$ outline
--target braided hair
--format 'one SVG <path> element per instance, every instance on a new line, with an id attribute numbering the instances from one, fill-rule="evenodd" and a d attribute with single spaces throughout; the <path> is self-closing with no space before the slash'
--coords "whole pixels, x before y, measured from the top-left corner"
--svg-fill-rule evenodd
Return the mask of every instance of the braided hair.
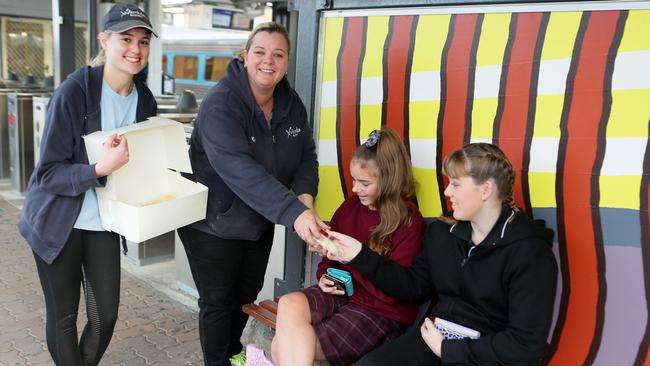
<path id="1" fill-rule="evenodd" d="M 493 144 L 487 143 L 470 143 L 455 151 L 446 156 L 443 163 L 443 174 L 451 178 L 455 178 L 463 176 L 470 176 L 476 184 L 480 184 L 491 178 L 495 181 L 499 197 L 505 205 L 506 205 L 516 212 L 520 210 L 516 205 L 513 195 L 516 174 L 511 163 L 507 157 L 499 147 Z"/>

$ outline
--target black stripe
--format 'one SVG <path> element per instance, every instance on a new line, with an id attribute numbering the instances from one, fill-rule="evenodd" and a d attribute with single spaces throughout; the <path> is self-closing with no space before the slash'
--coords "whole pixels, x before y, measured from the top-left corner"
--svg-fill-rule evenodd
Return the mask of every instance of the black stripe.
<path id="1" fill-rule="evenodd" d="M 480 13 L 477 18 L 475 26 L 473 41 L 470 51 L 468 67 L 468 79 L 465 115 L 465 124 L 464 129 L 463 144 L 466 144 L 470 142 L 472 127 L 472 114 L 474 97 L 477 53 L 481 34 L 483 19 L 484 21 L 484 14 Z"/>
<path id="2" fill-rule="evenodd" d="M 388 102 L 388 94 L 389 82 L 388 77 L 389 73 L 389 69 L 390 45 L 392 40 L 394 29 L 394 16 L 389 16 L 388 31 L 385 39 L 383 53 L 383 72 L 382 77 L 383 89 L 382 106 L 381 123 L 381 127 L 385 127 L 387 122 Z"/>
<path id="3" fill-rule="evenodd" d="M 404 78 L 405 78 L 404 95 L 404 117 L 403 119 L 404 125 L 403 129 L 404 133 L 403 139 L 406 149 L 410 157 L 410 140 L 409 136 L 410 116 L 410 84 L 412 72 L 413 56 L 415 48 L 416 35 L 419 18 L 416 14 L 413 18 L 411 27 L 409 44 L 410 43 L 408 52 Z"/>
<path id="4" fill-rule="evenodd" d="M 344 20 L 342 29 L 341 44 L 338 52 L 337 59 L 337 105 L 336 128 L 336 141 L 338 165 L 338 171 L 343 195 L 344 199 L 347 199 L 347 193 L 344 169 L 348 169 L 343 167 L 341 139 L 341 107 L 342 103 L 341 96 L 342 82 L 341 84 L 342 74 L 342 69 L 341 60 L 345 50 L 346 40 L 346 36 L 348 29 L 349 18 L 345 17 Z"/>
<path id="5" fill-rule="evenodd" d="M 454 31 L 457 15 L 451 15 L 448 33 L 441 57 L 440 82 L 440 105 L 437 123 L 436 150 L 436 176 L 438 184 L 439 197 L 441 204 L 442 213 L 446 214 L 449 212 L 446 205 L 444 190 L 444 180 L 442 172 L 443 155 L 443 144 L 442 142 L 443 126 L 445 111 L 445 103 L 447 91 L 447 79 L 446 75 L 448 55 L 454 36 Z"/>
<path id="6" fill-rule="evenodd" d="M 542 15 L 534 52 L 529 95 L 529 105 L 528 110 L 526 131 L 523 149 L 521 178 L 522 184 L 522 191 L 525 210 L 532 219 L 533 213 L 530 195 L 529 177 L 527 173 L 529 169 L 531 153 L 532 140 L 534 132 L 539 76 L 541 61 L 541 56 L 550 17 L 550 13 L 546 12 Z"/>
<path id="7" fill-rule="evenodd" d="M 557 218 L 558 244 L 560 267 L 562 278 L 562 288 L 557 321 L 553 333 L 546 361 L 550 360 L 556 352 L 558 347 L 561 334 L 565 324 L 568 305 L 568 301 L 570 296 L 570 276 L 567 256 L 565 227 L 564 216 L 564 197 L 563 193 L 564 167 L 567 153 L 566 148 L 566 144 L 561 142 L 568 140 L 568 119 L 573 96 L 576 73 L 580 60 L 579 58 L 591 12 L 583 12 L 572 55 L 570 67 L 567 76 L 563 108 L 561 116 L 560 125 L 561 134 L 556 169 L 556 187 L 555 185 L 557 207 L 556 212 Z"/>
<path id="8" fill-rule="evenodd" d="M 359 55 L 357 71 L 357 84 L 356 88 L 357 92 L 355 103 L 356 107 L 356 125 L 355 146 L 360 145 L 361 108 L 361 87 L 363 75 L 363 63 L 365 55 L 367 39 L 368 21 L 368 17 L 363 17 L 363 22 L 361 36 L 361 47 Z M 347 170 L 350 167 L 346 167 Z"/>
<path id="9" fill-rule="evenodd" d="M 505 47 L 500 79 L 498 98 L 498 104 L 493 125 L 492 140 L 492 144 L 499 145 L 499 133 L 505 107 L 507 82 L 509 67 L 515 40 L 518 18 L 519 13 L 512 13 L 509 26 L 509 34 L 507 43 Z"/>

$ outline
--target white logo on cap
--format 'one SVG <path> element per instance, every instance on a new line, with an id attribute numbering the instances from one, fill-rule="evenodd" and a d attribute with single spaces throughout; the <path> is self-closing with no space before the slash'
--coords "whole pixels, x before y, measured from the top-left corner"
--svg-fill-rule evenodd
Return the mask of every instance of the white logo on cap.
<path id="1" fill-rule="evenodd" d="M 143 18 L 146 15 L 140 11 L 135 11 L 131 9 L 126 9 L 122 11 L 121 10 L 121 15 L 124 16 L 130 16 Z"/>

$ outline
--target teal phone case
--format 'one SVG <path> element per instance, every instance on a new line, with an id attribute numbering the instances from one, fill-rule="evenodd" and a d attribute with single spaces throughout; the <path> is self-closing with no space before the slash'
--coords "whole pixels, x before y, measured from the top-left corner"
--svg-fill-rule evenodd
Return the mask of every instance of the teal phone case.
<path id="1" fill-rule="evenodd" d="M 335 278 L 343 283 L 345 287 L 345 291 L 348 296 L 352 296 L 354 291 L 353 285 L 352 278 L 349 272 L 347 271 L 336 268 L 331 268 L 331 267 L 327 269 L 327 274 Z"/>

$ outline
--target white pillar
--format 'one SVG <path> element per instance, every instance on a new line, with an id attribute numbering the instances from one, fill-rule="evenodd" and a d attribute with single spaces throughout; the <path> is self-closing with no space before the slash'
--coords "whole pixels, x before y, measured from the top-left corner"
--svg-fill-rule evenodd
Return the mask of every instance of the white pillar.
<path id="1" fill-rule="evenodd" d="M 151 43 L 150 52 L 148 63 L 148 86 L 155 96 L 162 95 L 162 15 L 161 0 L 148 0 L 148 14 L 154 30 L 158 34 L 159 38 L 154 38 Z"/>

